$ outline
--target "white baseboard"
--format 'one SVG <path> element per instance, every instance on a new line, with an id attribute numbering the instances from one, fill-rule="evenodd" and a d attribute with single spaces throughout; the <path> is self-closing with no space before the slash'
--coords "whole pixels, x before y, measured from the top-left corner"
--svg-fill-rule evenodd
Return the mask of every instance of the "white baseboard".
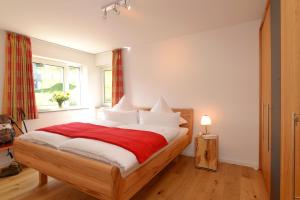
<path id="1" fill-rule="evenodd" d="M 240 161 L 224 158 L 219 158 L 219 161 L 225 163 L 237 165 L 249 167 L 254 169 L 257 170 L 259 169 L 258 163 L 254 163 L 248 162 Z M 192 153 L 188 151 L 184 151 L 182 154 L 182 155 L 190 157 L 194 157 L 194 153 L 193 155 Z"/>
<path id="2" fill-rule="evenodd" d="M 223 163 L 225 163 L 237 165 L 249 167 L 254 169 L 257 170 L 259 169 L 259 167 L 257 163 L 253 163 L 241 161 L 227 159 L 221 158 L 218 160 Z"/>

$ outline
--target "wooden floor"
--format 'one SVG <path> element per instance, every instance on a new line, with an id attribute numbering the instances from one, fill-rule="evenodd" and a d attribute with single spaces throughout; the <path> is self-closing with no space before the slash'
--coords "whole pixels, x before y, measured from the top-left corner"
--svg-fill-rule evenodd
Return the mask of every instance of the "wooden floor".
<path id="1" fill-rule="evenodd" d="M 218 172 L 210 172 L 194 168 L 193 159 L 187 157 L 181 156 L 176 163 L 171 164 L 160 174 L 156 177 L 132 199 L 135 200 L 197 200 L 267 200 L 264 184 L 260 173 L 250 168 L 226 164 L 221 164 Z M 10 178 L 0 179 L 0 199 L 3 200 L 87 200 L 95 200 L 94 198 L 82 193 L 63 183 L 51 178 L 47 186 L 38 187 L 38 173 L 32 169 L 25 169 L 21 174 Z"/>

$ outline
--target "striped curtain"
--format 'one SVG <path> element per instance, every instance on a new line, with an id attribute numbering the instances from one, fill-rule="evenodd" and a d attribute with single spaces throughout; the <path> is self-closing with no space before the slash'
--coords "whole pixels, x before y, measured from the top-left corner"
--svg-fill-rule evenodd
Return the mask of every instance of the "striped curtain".
<path id="1" fill-rule="evenodd" d="M 122 49 L 115 49 L 117 50 L 113 50 L 112 69 L 112 106 L 113 106 L 118 103 L 118 102 L 122 97 L 124 95 L 123 78 L 122 53 Z"/>
<path id="2" fill-rule="evenodd" d="M 18 121 L 22 118 L 17 109 L 22 109 L 26 115 L 26 119 L 37 119 L 37 111 L 35 99 L 33 74 L 31 42 L 30 38 L 25 36 L 21 35 L 15 33 L 7 32 L 6 37 L 6 54 L 5 75 L 4 80 L 5 78 L 3 101 L 3 113 L 10 115 L 14 119 Z"/>

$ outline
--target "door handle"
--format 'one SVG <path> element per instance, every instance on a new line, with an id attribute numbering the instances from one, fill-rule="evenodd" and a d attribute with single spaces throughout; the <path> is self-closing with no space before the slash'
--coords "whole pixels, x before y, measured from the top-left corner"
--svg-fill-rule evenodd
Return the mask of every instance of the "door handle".
<path id="1" fill-rule="evenodd" d="M 268 147 L 267 148 L 269 153 L 270 151 L 270 108 L 271 110 L 270 104 L 267 104 L 267 128 L 268 132 L 267 130 L 267 136 L 268 138 L 267 143 Z"/>
<path id="2" fill-rule="evenodd" d="M 292 113 L 292 133 L 294 141 L 293 148 L 294 152 L 292 153 L 294 153 L 293 170 L 293 195 L 295 200 L 300 199 L 300 196 L 297 196 L 296 191 L 296 124 L 300 122 L 300 114 L 296 113 Z"/>

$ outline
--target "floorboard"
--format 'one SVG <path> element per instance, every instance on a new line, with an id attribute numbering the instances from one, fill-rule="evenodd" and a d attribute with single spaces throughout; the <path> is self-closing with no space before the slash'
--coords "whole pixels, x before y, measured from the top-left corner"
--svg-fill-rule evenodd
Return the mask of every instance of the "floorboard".
<path id="1" fill-rule="evenodd" d="M 215 172 L 208 171 L 194 168 L 194 159 L 184 156 L 180 156 L 176 163 L 172 163 L 137 194 L 131 200 L 267 200 L 266 190 L 262 178 L 261 173 L 250 168 L 241 166 L 226 164 L 220 164 L 219 170 Z M 54 179 L 50 178 L 47 185 L 40 187 L 38 185 L 38 175 L 37 171 L 27 168 L 19 175 L 12 177 L 0 179 L 0 200 L 58 200 L 94 200 L 96 199 L 74 189 L 70 186 Z"/>

